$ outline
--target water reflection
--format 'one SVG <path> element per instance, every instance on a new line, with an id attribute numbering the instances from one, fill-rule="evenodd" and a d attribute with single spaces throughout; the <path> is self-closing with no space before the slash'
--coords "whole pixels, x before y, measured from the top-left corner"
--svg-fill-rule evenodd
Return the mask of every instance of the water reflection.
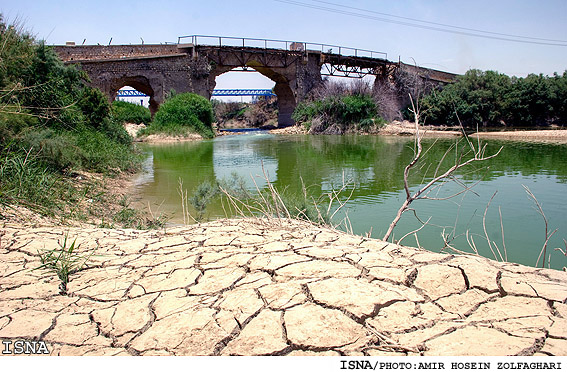
<path id="1" fill-rule="evenodd" d="M 414 156 L 413 138 L 362 136 L 277 136 L 259 133 L 232 136 L 227 136 L 208 141 L 143 146 L 151 155 L 153 178 L 149 172 L 139 189 L 144 202 L 149 202 L 154 211 L 158 205 L 178 222 L 182 221 L 180 197 L 177 191 L 180 178 L 189 194 L 203 181 L 212 181 L 230 177 L 233 171 L 246 178 L 249 189 L 255 187 L 249 176 L 262 175 L 262 163 L 271 183 L 281 191 L 300 193 L 304 183 L 315 196 L 340 187 L 344 179 L 351 179 L 356 186 L 347 212 L 356 233 L 362 234 L 372 229 L 373 237 L 381 238 L 405 197 L 403 189 L 403 169 Z M 430 226 L 420 231 L 419 242 L 423 247 L 437 251 L 443 246 L 442 231 L 455 236 L 454 244 L 460 249 L 470 250 L 465 234 L 468 230 L 481 254 L 493 256 L 483 238 L 482 216 L 489 199 L 497 192 L 486 217 L 489 235 L 503 251 L 499 216 L 502 212 L 508 260 L 534 265 L 544 240 L 544 225 L 521 185 L 527 185 L 542 204 L 552 229 L 560 229 L 550 242 L 550 248 L 563 246 L 561 238 L 567 236 L 567 221 L 563 215 L 567 207 L 566 189 L 567 173 L 567 146 L 561 145 L 489 141 L 486 154 L 494 153 L 504 144 L 501 154 L 488 162 L 467 168 L 461 176 L 465 184 L 476 184 L 474 190 L 450 201 L 418 201 L 414 206 L 420 218 L 426 220 L 431 217 Z M 424 141 L 425 156 L 410 177 L 410 188 L 415 190 L 434 176 L 439 162 L 445 169 L 455 162 L 454 139 L 428 140 Z M 394 233 L 396 239 L 418 227 L 419 223 L 408 213 Z M 447 183 L 431 195 L 442 198 L 459 190 L 460 186 L 455 183 Z M 207 209 L 208 218 L 224 217 L 224 210 L 218 201 Z M 567 261 L 558 251 L 553 251 L 552 267 L 561 268 Z M 255 177 L 259 187 L 266 188 L 266 182 L 260 177 Z M 412 238 L 404 243 L 413 246 L 419 243 Z"/>
<path id="2" fill-rule="evenodd" d="M 236 136 L 224 136 L 213 141 L 213 163 L 214 173 L 217 180 L 229 179 L 233 172 L 244 179 L 248 187 L 252 188 L 254 184 L 253 177 L 260 189 L 267 186 L 267 182 L 263 175 L 265 173 L 270 182 L 275 182 L 278 168 L 278 159 L 273 155 L 261 150 L 268 138 L 273 135 L 265 133 L 255 133 L 253 134 L 248 134 L 248 139 L 244 141 Z"/>

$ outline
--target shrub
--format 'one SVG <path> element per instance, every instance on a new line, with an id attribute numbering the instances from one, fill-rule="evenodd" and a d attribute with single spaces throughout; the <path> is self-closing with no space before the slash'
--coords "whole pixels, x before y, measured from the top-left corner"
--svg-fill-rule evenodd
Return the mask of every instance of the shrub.
<path id="1" fill-rule="evenodd" d="M 104 134 L 112 140 L 122 145 L 130 146 L 132 143 L 132 137 L 128 133 L 121 122 L 113 118 L 105 118 L 102 125 L 100 129 Z"/>
<path id="2" fill-rule="evenodd" d="M 143 133 L 147 134 L 156 133 L 181 134 L 186 131 L 197 133 L 206 138 L 210 138 L 214 137 L 214 133 L 212 129 L 212 122 L 213 116 L 211 103 L 205 98 L 193 93 L 181 93 L 174 96 L 163 104 L 155 115 L 154 119 L 148 130 Z"/>
<path id="3" fill-rule="evenodd" d="M 81 151 L 77 146 L 77 139 L 69 132 L 57 132 L 51 128 L 39 131 L 29 131 L 22 139 L 21 144 L 23 148 L 31 149 L 32 152 L 36 154 L 37 158 L 52 169 L 59 171 L 66 171 L 76 169 L 80 169 L 82 165 L 82 160 Z"/>
<path id="4" fill-rule="evenodd" d="M 101 128 L 105 119 L 109 116 L 110 110 L 110 106 L 106 97 L 99 89 L 88 87 L 83 88 L 81 97 L 77 104 L 83 114 L 87 125 L 97 129 Z"/>
<path id="5" fill-rule="evenodd" d="M 342 97 L 342 101 L 343 105 L 341 115 L 342 113 L 342 122 L 346 124 L 357 123 L 363 120 L 375 117 L 377 113 L 376 105 L 373 100 L 371 96 L 356 95 L 348 96 Z"/>
<path id="6" fill-rule="evenodd" d="M 129 102 L 119 101 L 114 101 L 112 104 L 112 116 L 120 123 L 150 124 L 151 119 L 151 115 L 149 109 L 143 106 L 135 104 Z"/>
<path id="7" fill-rule="evenodd" d="M 303 101 L 298 104 L 292 116 L 293 120 L 304 125 L 312 133 L 341 134 L 348 130 L 355 129 L 369 131 L 373 125 L 380 126 L 383 124 L 383 120 L 377 120 L 378 116 L 378 112 L 376 104 L 370 95 L 352 94 L 348 91 L 342 95 L 330 95 L 323 98 L 309 101 Z"/>
<path id="8" fill-rule="evenodd" d="M 134 171 L 139 166 L 140 160 L 140 156 L 132 151 L 131 147 L 117 142 L 108 137 L 105 133 L 88 128 L 83 128 L 78 132 L 77 145 L 81 150 L 80 153 L 83 167 L 96 172 L 105 173 L 118 173 L 121 171 Z"/>

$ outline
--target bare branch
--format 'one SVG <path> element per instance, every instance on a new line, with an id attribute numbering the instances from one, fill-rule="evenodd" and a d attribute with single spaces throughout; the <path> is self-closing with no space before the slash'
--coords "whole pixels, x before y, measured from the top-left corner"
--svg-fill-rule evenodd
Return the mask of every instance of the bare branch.
<path id="1" fill-rule="evenodd" d="M 411 194 L 408 180 L 410 171 L 418 162 L 422 155 L 422 139 L 419 121 L 420 117 L 419 108 L 419 102 L 414 102 L 410 93 L 410 99 L 412 107 L 411 111 L 414 115 L 415 131 L 415 139 L 414 156 L 412 160 L 404 169 L 404 188 L 406 195 L 406 199 L 403 203 L 382 239 L 386 241 L 390 238 L 395 227 L 401 218 L 404 212 L 408 210 L 412 202 L 419 199 L 443 200 L 450 199 L 463 193 L 471 189 L 459 181 L 453 175 L 456 171 L 475 162 L 480 162 L 488 160 L 498 156 L 502 149 L 502 146 L 496 153 L 486 156 L 486 143 L 482 147 L 479 140 L 477 148 L 474 146 L 466 134 L 463 126 L 459 119 L 463 133 L 472 153 L 472 157 L 465 161 L 463 161 L 464 154 L 459 152 L 458 145 L 459 140 L 447 150 L 437 165 L 433 178 L 413 194 Z M 439 183 L 443 183 L 445 179 L 455 181 L 465 189 L 447 198 L 433 198 L 428 196 L 432 188 Z M 455 152 L 455 162 L 451 167 L 441 174 L 440 170 L 444 161 L 448 155 L 454 148 Z"/>
<path id="2" fill-rule="evenodd" d="M 553 232 L 549 233 L 548 221 L 546 216 L 541 205 L 535 196 L 527 186 L 522 185 L 528 195 L 534 202 L 537 208 L 538 213 L 542 216 L 545 226 L 545 240 L 535 265 L 537 267 L 539 263 L 540 258 L 543 256 L 542 268 L 546 267 L 545 266 L 547 250 L 547 246 L 550 239 L 557 231 L 559 229 L 555 229 Z"/>

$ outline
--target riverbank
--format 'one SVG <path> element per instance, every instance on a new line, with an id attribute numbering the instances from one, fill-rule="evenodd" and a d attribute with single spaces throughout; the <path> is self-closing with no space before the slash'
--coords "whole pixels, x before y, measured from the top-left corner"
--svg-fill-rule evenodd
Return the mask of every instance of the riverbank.
<path id="1" fill-rule="evenodd" d="M 32 339 L 45 341 L 51 355 L 469 355 L 567 355 L 567 273 L 493 261 L 479 257 L 440 254 L 351 235 L 293 220 L 233 219 L 156 231 L 47 226 L 35 227 L 5 221 L 0 229 L 1 243 L 0 339 Z M 69 276 L 66 295 L 60 294 L 60 280 L 51 272 L 34 269 L 40 266 L 39 252 L 58 248 L 64 236 L 76 242 L 77 254 L 89 257 L 85 269 Z"/>
<path id="2" fill-rule="evenodd" d="M 172 136 L 164 134 L 154 134 L 138 137 L 138 132 L 147 126 L 144 124 L 124 123 L 124 127 L 128 133 L 132 138 L 134 142 L 161 143 L 166 143 L 186 141 L 195 141 L 204 139 L 202 136 L 196 133 L 189 133 L 184 136 Z"/>
<path id="3" fill-rule="evenodd" d="M 552 129 L 548 130 L 527 130 L 492 132 L 482 132 L 472 135 L 472 137 L 478 137 L 484 139 L 491 139 L 512 140 L 536 142 L 546 142 L 567 143 L 567 130 Z"/>
<path id="4" fill-rule="evenodd" d="M 559 129 L 544 129 L 540 130 L 511 130 L 473 133 L 471 137 L 475 138 L 524 141 L 537 142 L 544 142 L 567 143 L 567 130 Z M 395 121 L 385 125 L 375 133 L 358 133 L 361 135 L 414 136 L 416 131 L 414 123 L 407 121 Z M 462 132 L 457 128 L 433 126 L 420 126 L 421 134 L 425 137 L 458 137 L 462 136 Z M 302 126 L 297 125 L 289 127 L 270 130 L 270 133 L 277 134 L 307 134 L 306 129 Z"/>
<path id="5" fill-rule="evenodd" d="M 559 129 L 544 129 L 542 130 L 508 130 L 502 131 L 480 132 L 472 134 L 471 137 L 485 139 L 513 140 L 535 142 L 544 142 L 567 143 L 567 130 Z M 161 142 L 165 143 L 185 141 L 193 141 L 202 139 L 201 135 L 195 134 L 182 137 L 177 136 L 155 135 L 146 136 L 141 138 L 136 137 L 136 133 L 146 125 L 142 124 L 134 124 L 128 123 L 124 125 L 128 133 L 133 137 L 134 141 L 142 142 L 157 143 Z M 411 136 L 415 135 L 415 124 L 408 121 L 395 121 L 385 125 L 375 133 L 358 133 L 361 135 L 380 135 Z M 423 137 L 457 137 L 462 136 L 462 132 L 458 128 L 454 128 L 433 126 L 422 126 L 421 128 Z M 281 134 L 285 135 L 308 134 L 304 126 L 299 125 L 289 126 L 290 127 L 271 129 L 267 131 L 272 134 Z M 233 135 L 242 134 L 239 132 L 233 132 L 223 131 L 216 134 L 218 136 L 223 135 Z"/>

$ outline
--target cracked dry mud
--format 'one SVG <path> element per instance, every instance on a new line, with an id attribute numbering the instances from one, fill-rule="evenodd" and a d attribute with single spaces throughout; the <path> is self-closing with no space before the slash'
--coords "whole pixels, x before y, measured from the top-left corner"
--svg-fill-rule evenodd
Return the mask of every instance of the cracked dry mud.
<path id="1" fill-rule="evenodd" d="M 346 234 L 296 221 L 282 220 L 220 220 L 206 224 L 168 229 L 164 232 L 50 227 L 28 228 L 5 225 L 0 248 L 0 339 L 45 340 L 52 355 L 567 355 L 567 273 L 491 261 L 480 257 L 439 254 Z M 59 281 L 54 274 L 34 269 L 40 265 L 38 251 L 55 248 L 66 233 L 79 244 L 81 253 L 97 248 L 86 269 L 70 276 L 67 296 L 59 293 Z"/>

